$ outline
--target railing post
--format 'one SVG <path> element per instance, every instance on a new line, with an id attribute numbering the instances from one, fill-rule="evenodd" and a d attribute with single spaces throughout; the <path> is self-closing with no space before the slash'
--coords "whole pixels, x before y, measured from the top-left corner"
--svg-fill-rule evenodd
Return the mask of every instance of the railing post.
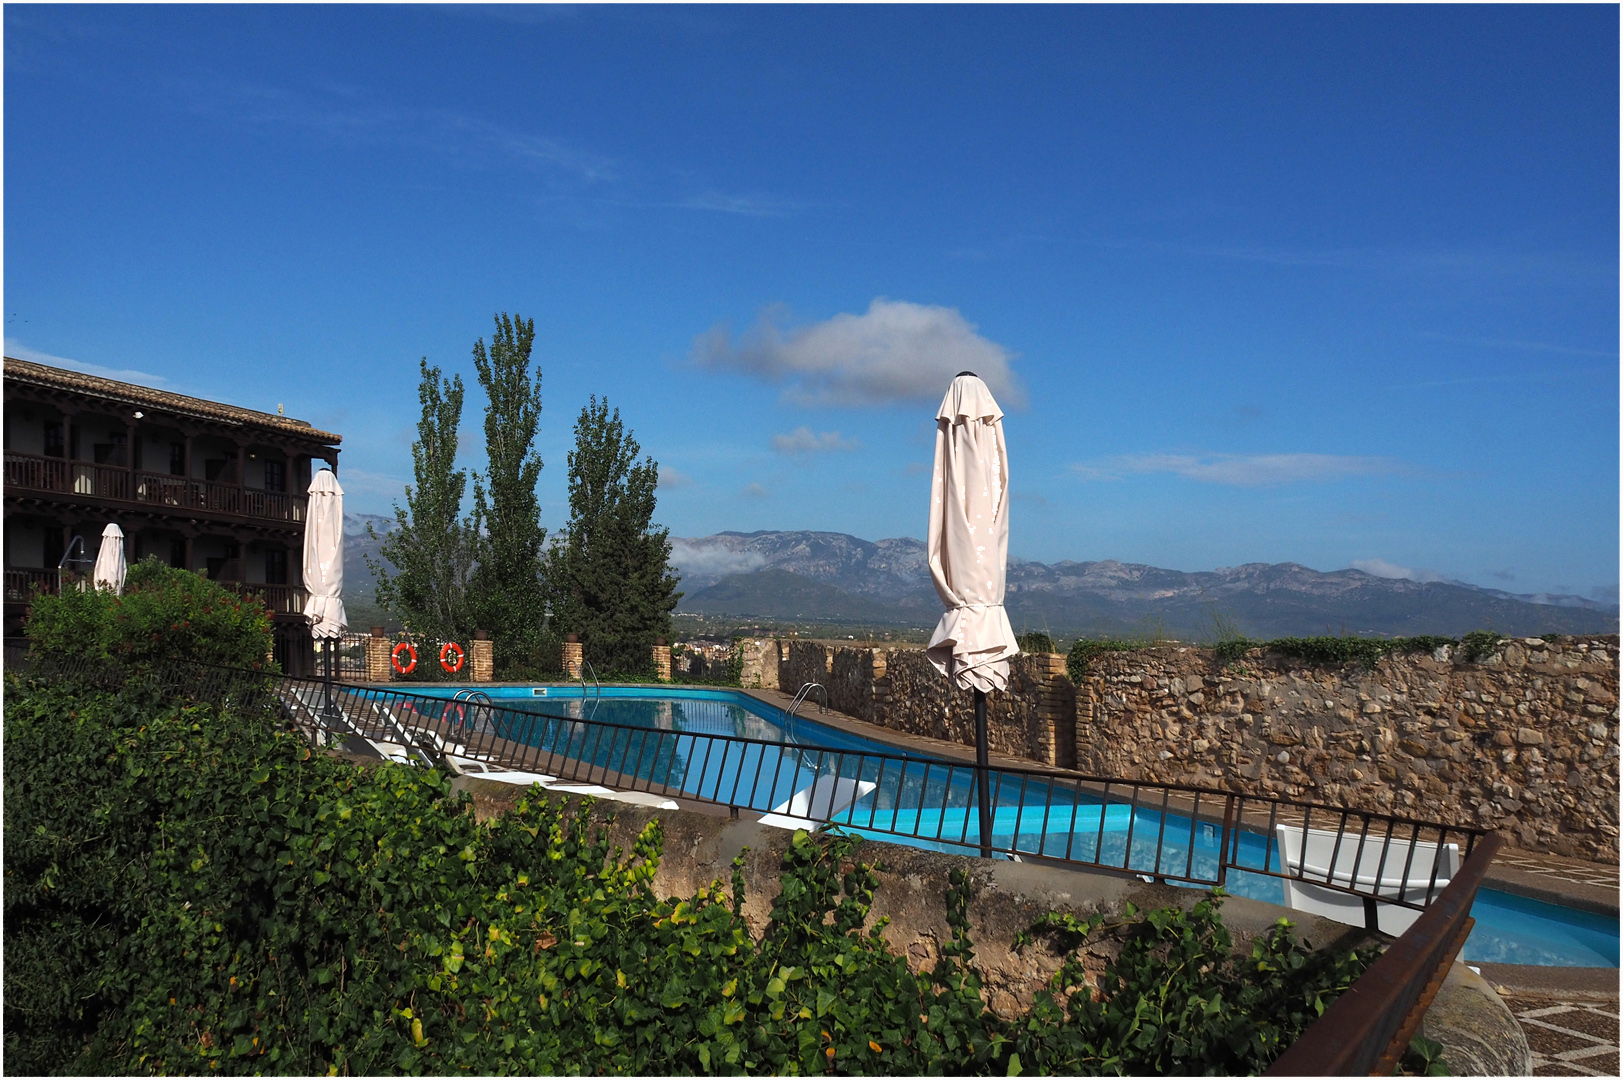
<path id="1" fill-rule="evenodd" d="M 1230 844 L 1237 798 L 1232 793 L 1226 796 L 1219 851 L 1216 886 L 1223 888 L 1226 884 L 1226 878 L 1229 862 Z"/>

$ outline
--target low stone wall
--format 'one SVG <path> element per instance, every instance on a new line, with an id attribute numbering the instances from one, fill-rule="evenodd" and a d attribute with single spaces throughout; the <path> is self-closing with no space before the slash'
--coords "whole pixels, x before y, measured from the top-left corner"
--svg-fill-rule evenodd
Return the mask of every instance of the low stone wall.
<path id="1" fill-rule="evenodd" d="M 1385 658 L 1375 665 L 1314 666 L 1257 649 L 1226 670 L 1208 649 L 1174 645 L 1096 654 L 1082 686 L 1073 687 L 1059 655 L 1020 656 L 1012 662 L 1008 691 L 989 697 L 989 741 L 993 751 L 1096 775 L 1214 787 L 1500 830 L 1517 847 L 1607 861 L 1618 859 L 1618 637 L 1614 635 L 1509 641 L 1479 663 L 1465 663 L 1448 652 Z M 777 685 L 788 694 L 807 681 L 826 685 L 831 708 L 882 727 L 969 744 L 973 741 L 972 694 L 952 690 L 919 650 L 858 648 L 778 641 Z"/>
<path id="2" fill-rule="evenodd" d="M 855 851 L 857 859 L 874 866 L 878 882 L 869 919 L 895 953 L 906 957 L 913 972 L 931 971 L 953 934 L 946 918 L 946 896 L 953 870 L 965 870 L 970 880 L 969 926 L 987 1005 L 998 1016 L 1010 1020 L 1027 1009 L 1064 959 L 1050 938 L 1016 949 L 1017 936 L 1049 912 L 1121 918 L 1129 903 L 1141 911 L 1173 905 L 1188 909 L 1206 893 L 1105 873 L 938 853 L 868 840 Z M 718 880 L 728 889 L 732 859 L 742 853 L 747 899 L 741 914 L 757 940 L 767 929 L 791 832 L 753 822 L 603 801 L 590 812 L 622 850 L 629 851 L 644 823 L 659 818 L 666 846 L 652 885 L 660 896 L 690 897 Z M 1529 1050 L 1519 1025 L 1488 984 L 1457 963 L 1425 1016 L 1425 1034 L 1443 1044 L 1446 1057 L 1460 1075 L 1525 1074 Z M 1295 923 L 1298 936 L 1315 947 L 1339 949 L 1370 942 L 1364 930 L 1232 895 L 1225 900 L 1221 916 L 1241 952 L 1285 915 Z M 515 786 L 464 776 L 455 783 L 472 795 L 476 815 L 483 821 L 510 808 L 525 792 Z M 1082 963 L 1093 983 L 1120 948 L 1103 939 L 1083 947 Z"/>

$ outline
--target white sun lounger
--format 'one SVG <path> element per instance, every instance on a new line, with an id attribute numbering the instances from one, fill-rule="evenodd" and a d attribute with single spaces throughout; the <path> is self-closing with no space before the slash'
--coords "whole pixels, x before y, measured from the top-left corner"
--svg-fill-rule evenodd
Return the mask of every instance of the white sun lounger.
<path id="1" fill-rule="evenodd" d="M 1304 851 L 1303 829 L 1276 823 L 1275 832 L 1284 872 L 1285 904 L 1291 908 L 1357 926 L 1366 926 L 1364 897 L 1312 884 L 1318 882 L 1359 888 L 1363 893 L 1420 903 L 1435 899 L 1458 871 L 1461 863 L 1458 845 L 1415 842 L 1395 836 L 1388 841 L 1384 832 L 1362 836 L 1355 830 L 1340 834 L 1326 830 L 1308 829 Z M 1396 936 L 1410 928 L 1421 912 L 1375 899 L 1378 931 Z"/>
<path id="2" fill-rule="evenodd" d="M 791 798 L 760 819 L 762 823 L 786 829 L 814 829 L 820 824 L 832 818 L 875 789 L 877 783 L 842 777 L 823 776 L 807 787 L 795 792 Z"/>

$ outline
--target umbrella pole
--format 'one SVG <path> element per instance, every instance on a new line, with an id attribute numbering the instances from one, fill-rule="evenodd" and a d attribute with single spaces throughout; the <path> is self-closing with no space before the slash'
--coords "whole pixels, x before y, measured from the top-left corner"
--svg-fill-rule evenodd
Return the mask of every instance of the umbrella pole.
<path id="1" fill-rule="evenodd" d="M 992 825 L 993 817 L 990 797 L 987 723 L 986 718 L 986 692 L 976 689 L 974 693 L 974 706 L 976 753 L 976 776 L 978 793 L 980 853 L 983 858 L 990 858 L 992 854 Z"/>
<path id="2" fill-rule="evenodd" d="M 324 654 L 324 672 L 325 676 L 324 687 L 325 704 L 324 715 L 330 718 L 334 713 L 332 693 L 332 682 L 334 674 L 334 664 L 333 651 L 334 639 L 327 638 L 323 640 Z"/>

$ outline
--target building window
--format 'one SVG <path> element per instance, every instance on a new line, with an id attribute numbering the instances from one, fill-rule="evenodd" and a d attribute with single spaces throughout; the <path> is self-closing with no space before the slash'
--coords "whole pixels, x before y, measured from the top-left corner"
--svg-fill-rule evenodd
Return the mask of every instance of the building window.
<path id="1" fill-rule="evenodd" d="M 183 442 L 170 442 L 170 460 L 169 471 L 171 475 L 185 475 L 185 446 Z"/>
<path id="2" fill-rule="evenodd" d="M 171 541 L 170 556 L 170 566 L 177 568 L 186 569 L 186 543 L 184 538 L 176 537 Z"/>
<path id="3" fill-rule="evenodd" d="M 264 579 L 266 584 L 273 585 L 287 585 L 288 568 L 287 549 L 278 547 L 266 547 L 264 554 Z"/>
<path id="4" fill-rule="evenodd" d="M 59 421 L 47 421 L 44 425 L 44 452 L 46 456 L 60 457 L 64 456 L 63 424 Z"/>
<path id="5" fill-rule="evenodd" d="M 93 444 L 93 460 L 98 464 L 104 464 L 116 466 L 124 466 L 126 462 L 127 434 L 122 432 L 109 433 L 110 442 Z"/>
<path id="6" fill-rule="evenodd" d="M 266 460 L 263 465 L 264 473 L 264 489 L 268 492 L 274 492 L 281 493 L 286 491 L 286 465 L 284 461 Z"/>

